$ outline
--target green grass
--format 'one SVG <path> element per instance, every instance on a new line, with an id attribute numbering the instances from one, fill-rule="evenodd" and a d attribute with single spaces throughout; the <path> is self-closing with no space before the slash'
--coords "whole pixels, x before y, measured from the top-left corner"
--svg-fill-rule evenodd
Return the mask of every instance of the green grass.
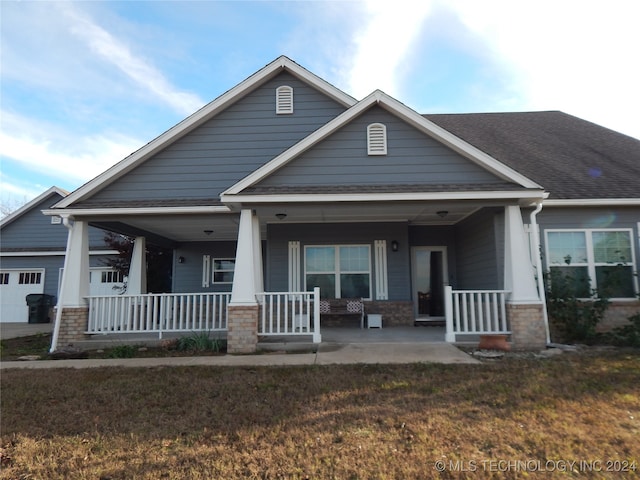
<path id="1" fill-rule="evenodd" d="M 549 478 L 549 472 L 490 471 L 492 461 L 640 461 L 640 356 L 637 350 L 571 354 L 544 360 L 515 358 L 479 365 L 437 365 L 433 364 L 272 367 L 187 367 L 136 369 L 44 370 L 3 370 L 1 386 L 2 449 L 0 478 L 94 479 L 327 478 L 345 479 L 454 478 Z M 639 478 L 638 469 L 623 474 L 608 471 L 572 472 L 567 478 Z M 435 470 L 436 461 L 447 461 L 444 473 Z"/>

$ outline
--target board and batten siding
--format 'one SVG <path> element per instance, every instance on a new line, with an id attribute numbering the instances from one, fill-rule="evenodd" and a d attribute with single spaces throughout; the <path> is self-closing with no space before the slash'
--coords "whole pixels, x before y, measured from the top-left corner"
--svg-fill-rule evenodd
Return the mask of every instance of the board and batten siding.
<path id="1" fill-rule="evenodd" d="M 219 194 L 344 111 L 344 107 L 290 74 L 282 73 L 235 103 L 204 124 L 175 142 L 92 197 L 92 201 L 107 200 L 217 198 Z M 288 85 L 294 88 L 294 114 L 277 115 L 275 108 L 275 89 L 282 85 Z"/>
<path id="2" fill-rule="evenodd" d="M 410 286 L 410 258 L 408 240 L 408 226 L 406 222 L 389 222 L 385 223 L 345 223 L 323 224 L 269 224 L 267 230 L 268 247 L 266 265 L 266 288 L 271 291 L 288 291 L 288 241 L 300 241 L 300 268 L 301 288 L 304 288 L 304 247 L 308 245 L 370 245 L 371 293 L 375 298 L 376 287 L 375 283 L 374 244 L 375 240 L 386 240 L 387 250 L 388 300 L 406 301 L 411 299 Z M 399 242 L 398 252 L 391 252 L 391 243 L 394 239 Z"/>
<path id="3" fill-rule="evenodd" d="M 315 185 L 362 185 L 419 184 L 508 183 L 411 126 L 381 107 L 374 106 L 348 124 L 317 144 L 259 183 L 258 186 Z M 367 125 L 380 122 L 386 126 L 387 136 L 387 155 L 367 155 Z"/>

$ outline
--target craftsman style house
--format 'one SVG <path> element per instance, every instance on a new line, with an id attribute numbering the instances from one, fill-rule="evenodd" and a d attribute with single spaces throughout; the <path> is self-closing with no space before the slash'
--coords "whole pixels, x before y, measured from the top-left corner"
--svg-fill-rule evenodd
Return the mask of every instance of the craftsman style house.
<path id="1" fill-rule="evenodd" d="M 68 196 L 44 213 L 61 217 L 69 227 L 68 250 L 52 348 L 96 333 L 226 331 L 230 352 L 253 352 L 259 337 L 273 335 L 307 335 L 319 343 L 323 321 L 338 312 L 338 323 L 355 315 L 357 324 L 373 314 L 386 327 L 438 320 L 446 322 L 446 341 L 453 342 L 481 334 L 509 334 L 514 347 L 537 348 L 549 341 L 541 273 L 553 268 L 569 270 L 596 285 L 615 264 L 625 269 L 625 280 L 614 296 L 622 308 L 637 308 L 640 205 L 640 141 L 560 112 L 422 115 L 378 90 L 359 101 L 282 56 Z M 126 295 L 88 295 L 88 231 L 89 225 L 136 237 Z M 173 291 L 162 294 L 145 293 L 145 245 L 148 241 L 174 250 Z"/>

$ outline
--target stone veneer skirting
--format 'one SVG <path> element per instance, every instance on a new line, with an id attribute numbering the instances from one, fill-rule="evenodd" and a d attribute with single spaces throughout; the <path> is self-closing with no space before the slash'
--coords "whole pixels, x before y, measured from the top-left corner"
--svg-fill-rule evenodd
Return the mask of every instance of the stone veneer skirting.
<path id="1" fill-rule="evenodd" d="M 413 309 L 413 302 L 409 301 L 390 301 L 375 300 L 371 301 L 365 301 L 365 313 L 381 314 L 382 316 L 383 327 L 400 326 L 413 326 L 415 321 Z"/>
<path id="2" fill-rule="evenodd" d="M 227 323 L 228 327 L 227 336 L 227 352 L 231 354 L 242 354 L 253 353 L 256 351 L 258 339 L 257 330 L 259 315 L 259 305 L 242 306 L 236 305 L 228 305 L 228 319 Z"/>
<path id="3" fill-rule="evenodd" d="M 511 328 L 511 339 L 512 347 L 517 350 L 531 350 L 542 349 L 546 347 L 546 332 L 543 313 L 543 304 L 506 304 L 506 312 Z"/>
<path id="4" fill-rule="evenodd" d="M 602 332 L 606 332 L 618 327 L 624 326 L 629 324 L 629 317 L 640 313 L 640 301 L 611 301 L 605 313 L 603 321 L 597 326 L 597 331 Z"/>
<path id="5" fill-rule="evenodd" d="M 67 307 L 62 310 L 60 322 L 60 326 L 58 334 L 58 348 L 74 344 L 75 342 L 83 340 L 89 337 L 85 333 L 88 323 L 89 307 L 77 307 L 71 308 Z"/>

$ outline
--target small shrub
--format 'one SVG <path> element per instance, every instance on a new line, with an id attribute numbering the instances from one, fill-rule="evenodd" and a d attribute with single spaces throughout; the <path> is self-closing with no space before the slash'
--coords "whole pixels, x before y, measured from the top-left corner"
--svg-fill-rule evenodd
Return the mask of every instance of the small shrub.
<path id="1" fill-rule="evenodd" d="M 138 347 L 133 345 L 120 345 L 111 349 L 108 354 L 108 358 L 133 358 L 138 350 Z"/>
<path id="2" fill-rule="evenodd" d="M 640 312 L 628 317 L 630 324 L 615 328 L 606 336 L 607 340 L 611 343 L 618 346 L 626 346 L 640 348 Z"/>
<path id="3" fill-rule="evenodd" d="M 599 336 L 596 330 L 597 325 L 601 322 L 609 305 L 609 300 L 605 292 L 598 292 L 589 288 L 588 284 L 584 285 L 585 279 L 576 279 L 570 275 L 564 274 L 559 270 L 552 269 L 546 277 L 547 283 L 547 307 L 550 320 L 550 325 L 554 330 L 554 334 L 559 337 L 558 340 L 566 342 L 583 342 L 589 344 L 595 343 Z M 581 299 L 587 290 L 593 299 Z"/>
<path id="4" fill-rule="evenodd" d="M 219 339 L 210 337 L 210 332 L 194 332 L 192 335 L 178 339 L 176 347 L 178 351 L 197 352 L 204 352 L 208 351 L 216 353 L 221 352 L 223 345 L 223 341 Z"/>

